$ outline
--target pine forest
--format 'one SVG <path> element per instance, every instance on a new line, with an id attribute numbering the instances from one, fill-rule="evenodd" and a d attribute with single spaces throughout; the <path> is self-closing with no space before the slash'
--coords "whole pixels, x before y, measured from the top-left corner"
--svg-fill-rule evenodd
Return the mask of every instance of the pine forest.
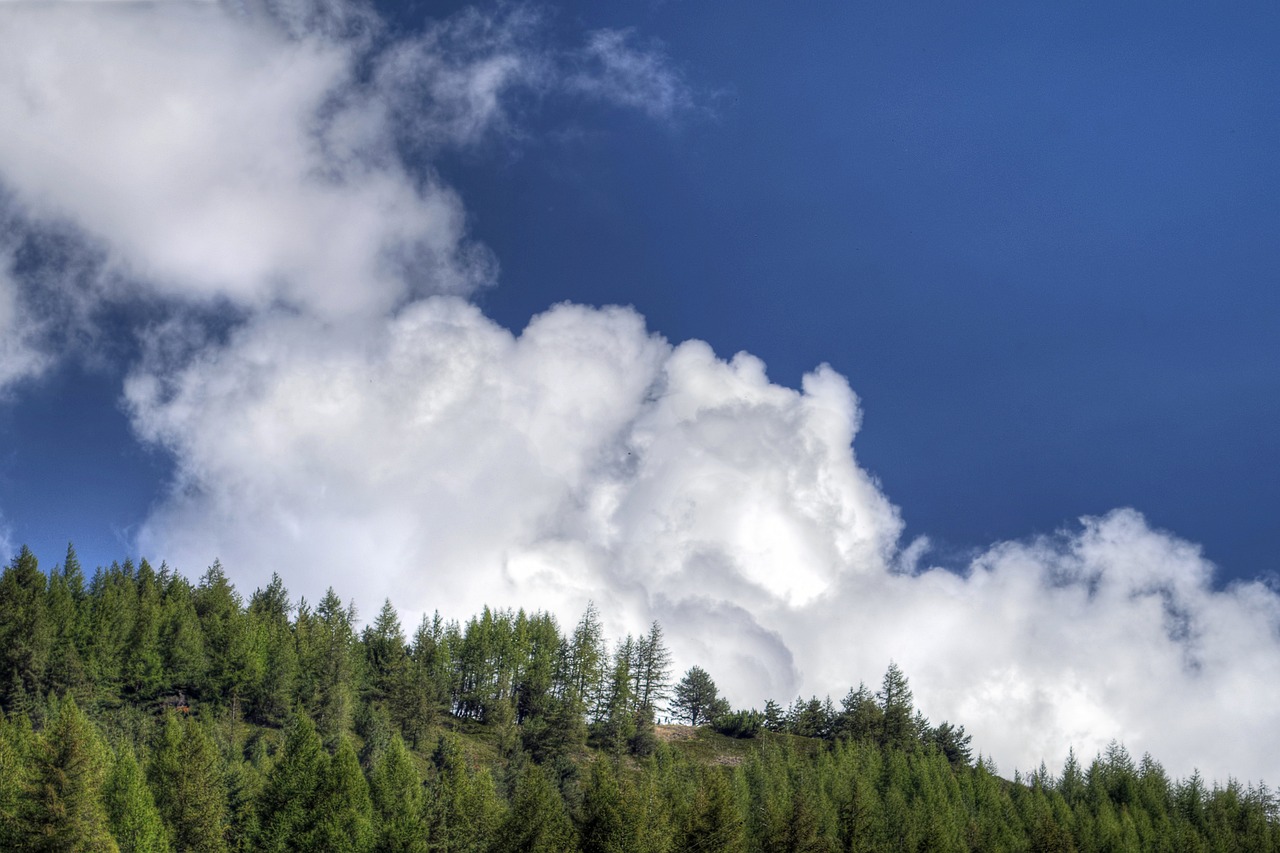
<path id="1" fill-rule="evenodd" d="M 408 629 L 389 600 L 366 626 L 332 589 L 319 602 L 293 601 L 280 577 L 244 598 L 217 562 L 195 583 L 165 567 L 127 561 L 85 575 L 72 548 L 50 573 L 24 547 L 0 576 L 0 847 L 7 851 L 477 851 L 1118 851 L 1280 851 L 1280 812 L 1267 786 L 1169 776 L 1153 756 L 1133 757 L 1117 742 L 1097 756 L 1066 755 L 1063 772 L 1001 775 L 958 722 L 933 723 L 916 709 L 908 677 L 896 665 L 837 699 L 777 697 L 760 709 L 732 709 L 700 666 L 676 673 L 659 623 L 638 637 L 607 638 L 594 606 L 564 627 L 549 613 L 488 609 L 461 622 L 437 614 Z"/>

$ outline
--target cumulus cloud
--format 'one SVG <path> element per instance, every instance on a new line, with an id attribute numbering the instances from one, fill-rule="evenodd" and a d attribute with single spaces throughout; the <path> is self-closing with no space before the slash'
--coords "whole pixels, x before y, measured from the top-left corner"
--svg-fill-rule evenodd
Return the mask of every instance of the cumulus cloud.
<path id="1" fill-rule="evenodd" d="M 558 49 L 537 35 L 537 15 L 519 7 L 463 14 L 387 46 L 370 12 L 344 3 L 247 2 L 243 4 L 27 5 L 0 8 L 0 177 L 21 216 L 90 240 L 101 274 L 75 276 L 88 301 L 130 296 L 164 304 L 146 331 L 147 355 L 130 370 L 124 394 L 137 435 L 172 452 L 177 478 L 139 534 L 143 551 L 194 575 L 218 556 L 246 589 L 279 572 L 312 600 L 331 584 L 369 613 L 388 595 L 409 617 L 434 608 L 462 617 L 484 604 L 547 608 L 570 621 L 594 598 L 619 634 L 662 619 L 681 666 L 706 665 L 737 704 L 846 690 L 857 679 L 875 680 L 892 657 L 905 668 L 928 715 L 962 721 L 1006 769 L 1060 758 L 1070 744 L 1086 755 L 1114 736 L 1157 755 L 1175 771 L 1277 778 L 1279 767 L 1265 749 L 1280 689 L 1280 597 L 1256 583 L 1217 590 L 1199 550 L 1123 509 L 1052 537 L 992 546 L 962 574 L 928 568 L 924 542 L 902 547 L 900 515 L 851 450 L 861 421 L 857 399 L 841 375 L 820 366 L 796 390 L 771 383 L 760 360 L 741 353 L 725 361 L 697 340 L 672 345 L 629 309 L 556 305 L 516 335 L 488 320 L 464 295 L 494 278 L 495 262 L 468 238 L 463 199 L 433 176 L 429 158 L 443 148 L 519 136 L 513 91 L 607 99 L 663 119 L 691 103 L 681 76 L 627 32 L 588 33 L 584 49 Z M 39 369 L 39 349 L 21 335 L 34 306 L 6 263 L 0 269 L 0 370 L 13 378 Z M 64 275 L 32 280 L 47 291 L 67 286 Z"/>
<path id="2" fill-rule="evenodd" d="M 798 391 L 770 384 L 759 361 L 744 354 L 723 362 L 699 341 L 674 346 L 648 332 L 631 310 L 557 306 L 513 336 L 461 301 L 437 298 L 411 305 L 379 333 L 345 340 L 296 317 L 265 317 L 178 373 L 138 370 L 127 394 L 140 432 L 171 449 L 181 465 L 180 490 L 149 521 L 141 538 L 146 550 L 197 567 L 217 553 L 250 583 L 264 583 L 271 571 L 301 566 L 298 590 L 313 598 L 328 584 L 353 590 L 366 613 L 387 595 L 408 611 L 474 612 L 482 605 L 545 607 L 570 620 L 590 598 L 601 604 L 615 633 L 640 630 L 652 617 L 663 621 L 681 663 L 706 665 L 738 704 L 844 691 L 857 679 L 875 680 L 892 657 L 907 670 L 925 711 L 969 725 L 979 748 L 1011 768 L 1062 759 L 1069 744 L 1088 755 L 1114 737 L 1166 760 L 1173 769 L 1274 777 L 1277 769 L 1255 746 L 1266 739 L 1280 692 L 1280 598 L 1256 583 L 1214 591 L 1211 568 L 1194 546 L 1148 527 L 1137 512 L 1121 510 L 1054 537 L 997 545 L 977 558 L 964 576 L 940 569 L 900 572 L 899 515 L 850 451 L 860 418 L 856 399 L 842 378 L 822 367 Z"/>
<path id="3" fill-rule="evenodd" d="M 28 311 L 21 300 L 18 282 L 13 273 L 13 253 L 0 247 L 0 400 L 6 395 L 17 382 L 39 375 L 50 361 L 39 345 L 43 322 Z"/>
<path id="4" fill-rule="evenodd" d="M 454 194 L 430 179 L 411 175 L 393 157 L 377 156 L 376 141 L 387 137 L 384 113 L 341 102 L 352 81 L 357 44 L 320 38 L 289 38 L 274 26 L 253 26 L 213 5 L 118 7 L 32 4 L 6 10 L 0 38 L 0 113 L 7 131 L 0 139 L 0 176 L 29 217 L 70 221 L 109 248 L 109 259 L 125 279 L 143 282 L 162 295 L 205 301 L 221 299 L 253 310 L 280 302 L 327 316 L 386 312 L 419 284 L 436 291 L 467 292 L 487 279 L 492 269 L 466 240 L 462 206 Z"/>

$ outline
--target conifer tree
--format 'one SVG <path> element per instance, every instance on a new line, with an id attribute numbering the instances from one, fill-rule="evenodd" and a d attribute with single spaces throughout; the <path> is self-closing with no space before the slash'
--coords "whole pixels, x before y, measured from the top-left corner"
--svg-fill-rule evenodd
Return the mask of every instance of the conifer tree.
<path id="1" fill-rule="evenodd" d="M 686 719 L 690 725 L 696 726 L 709 721 L 714 713 L 720 708 L 718 690 L 710 675 L 700 667 L 693 665 L 675 687 L 671 707 L 673 714 L 679 719 Z"/>
<path id="2" fill-rule="evenodd" d="M 427 827 L 423 817 L 423 793 L 422 782 L 413 759 L 402 738 L 397 733 L 375 761 L 370 780 L 370 790 L 377 836 L 375 850 L 379 853 L 428 853 Z"/>
<path id="3" fill-rule="evenodd" d="M 46 601 L 46 576 L 39 570 L 37 559 L 28 547 L 24 546 L 0 575 L 0 680 L 0 688 L 5 688 L 2 696 L 4 709 L 12 710 L 16 699 L 22 694 L 39 697 L 44 694 L 45 678 L 53 637 Z"/>
<path id="4" fill-rule="evenodd" d="M 618 778 L 617 773 L 609 760 L 599 760 L 593 763 L 583 799 L 583 820 L 581 828 L 581 849 L 586 853 L 625 853 L 638 848 L 637 841 L 641 831 L 639 811 Z"/>
<path id="5" fill-rule="evenodd" d="M 280 577 L 273 573 L 270 583 L 253 594 L 248 609 L 249 630 L 252 634 L 254 652 L 259 661 L 255 667 L 261 674 L 251 688 L 252 714 L 255 719 L 266 724 L 277 725 L 285 722 L 296 699 L 299 667 L 296 641 L 290 619 L 291 606 L 287 592 Z"/>
<path id="6" fill-rule="evenodd" d="M 24 798 L 27 794 L 30 742 L 25 734 L 29 734 L 29 728 L 25 731 L 17 723 L 11 722 L 0 710 L 0 850 L 18 849 L 20 841 L 22 810 L 25 805 Z"/>
<path id="7" fill-rule="evenodd" d="M 116 748 L 114 765 L 107 779 L 104 797 L 111 831 L 122 853 L 168 853 L 172 849 L 161 817 L 152 794 L 139 767 L 132 747 L 123 741 Z"/>
<path id="8" fill-rule="evenodd" d="M 198 851 L 202 853 L 224 853 L 227 849 L 227 794 L 224 781 L 224 766 L 212 740 L 197 720 L 170 711 L 164 721 L 159 745 L 154 754 L 149 774 L 151 786 L 174 848 L 179 851 Z"/>
<path id="9" fill-rule="evenodd" d="M 430 849 L 445 851 L 483 850 L 491 838 L 500 819 L 500 806 L 490 775 L 483 770 L 474 774 L 469 772 L 459 744 L 453 736 L 441 736 L 432 757 L 433 772 L 427 790 L 427 800 L 424 813 L 427 819 Z"/>
<path id="10" fill-rule="evenodd" d="M 75 850 L 108 853 L 119 850 L 110 832 L 102 795 L 110 760 L 107 748 L 95 726 L 82 713 L 72 698 L 68 696 L 57 706 L 56 713 L 37 743 L 30 770 L 30 788 L 20 837 L 24 837 L 30 850 L 47 851 Z"/>
<path id="11" fill-rule="evenodd" d="M 349 738 L 343 737 L 321 781 L 314 810 L 310 817 L 313 827 L 308 836 L 306 850 L 340 850 L 346 853 L 363 853 L 370 850 L 375 839 L 372 821 L 372 807 L 368 786 Z"/>
<path id="12" fill-rule="evenodd" d="M 51 624 L 52 640 L 47 675 L 47 686 L 59 696 L 69 692 L 82 704 L 92 698 L 93 690 L 85 665 L 82 650 L 85 644 L 84 598 L 85 594 L 83 574 L 73 545 L 69 544 L 63 567 L 50 574 L 48 592 L 48 614 Z"/>
<path id="13" fill-rule="evenodd" d="M 575 830 L 567 812 L 563 800 L 545 769 L 527 761 L 517 779 L 510 810 L 499 828 L 493 849 L 495 853 L 559 853 L 578 849 Z"/>
<path id="14" fill-rule="evenodd" d="M 329 760 L 314 724 L 306 714 L 300 711 L 293 715 L 287 728 L 285 744 L 281 756 L 268 775 L 258 811 L 262 815 L 259 845 L 259 850 L 280 852 L 305 850 L 323 779 L 327 776 Z"/>
<path id="15" fill-rule="evenodd" d="M 883 716 L 881 722 L 881 744 L 906 748 L 914 745 L 916 729 L 913 723 L 913 696 L 906 677 L 896 663 L 890 662 L 883 679 L 881 688 L 876 696 Z"/>
<path id="16" fill-rule="evenodd" d="M 745 847 L 744 821 L 736 805 L 728 779 L 719 768 L 700 768 L 688 818 L 675 840 L 674 849 L 677 853 L 704 851 L 708 853 L 733 853 Z"/>
<path id="17" fill-rule="evenodd" d="M 140 564 L 135 580 L 138 600 L 135 620 L 127 647 L 124 671 L 124 687 L 135 697 L 145 700 L 153 699 L 165 688 L 163 660 L 160 644 L 160 637 L 162 617 L 162 593 L 158 578 L 145 558 Z"/>

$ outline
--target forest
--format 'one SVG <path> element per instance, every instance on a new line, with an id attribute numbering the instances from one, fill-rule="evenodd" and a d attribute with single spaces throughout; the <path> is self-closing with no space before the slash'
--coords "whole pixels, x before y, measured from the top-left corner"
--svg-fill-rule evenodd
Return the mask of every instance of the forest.
<path id="1" fill-rule="evenodd" d="M 25 546 L 0 575 L 0 850 L 28 851 L 817 851 L 1280 851 L 1280 810 L 1267 786 L 1170 777 L 1152 756 L 1132 757 L 1118 742 L 1091 759 L 1068 754 L 1062 772 L 1001 775 L 992 761 L 976 755 L 962 724 L 932 723 L 915 707 L 908 677 L 892 662 L 875 686 L 860 683 L 841 698 L 769 700 L 762 709 L 731 709 L 701 666 L 676 675 L 658 623 L 640 637 L 606 638 L 594 606 L 565 630 L 549 613 L 488 609 L 461 622 L 434 614 L 407 633 L 389 600 L 365 627 L 332 588 L 319 602 L 293 601 L 279 576 L 244 599 L 216 561 L 195 584 L 162 564 L 119 562 L 86 576 L 73 549 L 48 573 Z"/>

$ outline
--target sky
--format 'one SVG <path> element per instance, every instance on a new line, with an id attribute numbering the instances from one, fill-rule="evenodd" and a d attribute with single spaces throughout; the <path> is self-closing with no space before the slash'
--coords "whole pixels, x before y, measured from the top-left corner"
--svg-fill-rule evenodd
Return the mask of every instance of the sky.
<path id="1" fill-rule="evenodd" d="M 736 705 L 844 691 L 900 663 L 925 714 L 962 723 L 1003 770 L 1059 765 L 1069 746 L 1088 756 L 1114 738 L 1184 774 L 1280 780 L 1274 734 L 1280 705 L 1280 601 L 1276 575 L 1280 393 L 1279 11 L 1272 5 L 1073 4 L 1065 10 L 995 2 L 958 10 L 919 4 L 653 2 L 356 4 L 341 0 L 91 2 L 0 2 L 0 546 L 30 545 L 49 569 L 72 541 L 88 566 L 141 555 L 196 577 L 216 558 L 246 595 L 278 571 L 297 599 L 332 587 L 369 615 L 389 596 L 409 624 L 435 609 L 463 619 L 485 604 L 551 609 L 565 627 L 594 599 L 614 637 L 662 621 L 680 667 L 704 665 Z"/>

